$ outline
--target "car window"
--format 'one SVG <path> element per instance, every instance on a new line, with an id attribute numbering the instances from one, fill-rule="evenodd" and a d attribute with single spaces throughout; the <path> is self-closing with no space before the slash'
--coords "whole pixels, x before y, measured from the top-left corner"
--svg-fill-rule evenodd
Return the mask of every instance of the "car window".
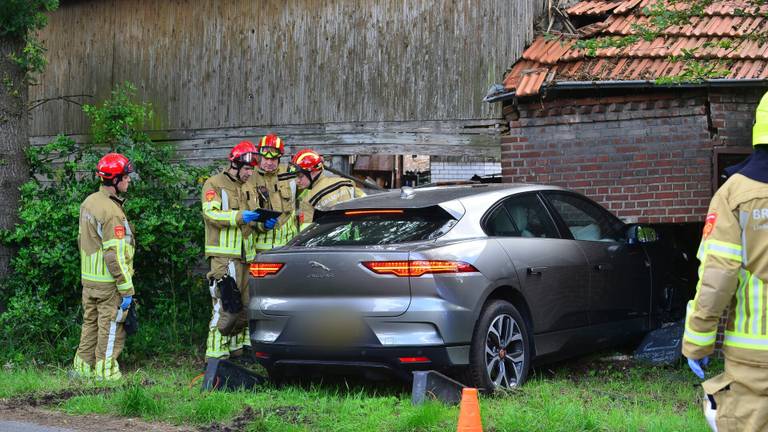
<path id="1" fill-rule="evenodd" d="M 575 195 L 560 193 L 547 193 L 547 197 L 566 225 L 575 240 L 601 241 L 624 241 L 624 224 L 605 209 L 585 199 Z"/>
<path id="2" fill-rule="evenodd" d="M 383 213 L 391 210 L 382 210 L 382 214 L 375 210 L 363 211 L 355 215 L 348 215 L 349 212 L 337 212 L 321 217 L 312 225 L 290 241 L 289 245 L 309 247 L 385 245 L 435 239 L 442 236 L 455 225 L 456 220 L 439 208 L 430 207 L 425 209 L 407 210 L 393 210 L 400 213 Z"/>
<path id="3" fill-rule="evenodd" d="M 544 207 L 536 195 L 530 194 L 522 196 L 509 198 L 504 201 L 502 205 L 496 208 L 488 218 L 486 224 L 486 231 L 489 235 L 515 237 L 559 238 L 556 228 Z"/>
<path id="4" fill-rule="evenodd" d="M 513 223 L 509 215 L 503 205 L 497 206 L 488 217 L 485 224 L 485 231 L 490 236 L 516 236 L 519 232 Z"/>

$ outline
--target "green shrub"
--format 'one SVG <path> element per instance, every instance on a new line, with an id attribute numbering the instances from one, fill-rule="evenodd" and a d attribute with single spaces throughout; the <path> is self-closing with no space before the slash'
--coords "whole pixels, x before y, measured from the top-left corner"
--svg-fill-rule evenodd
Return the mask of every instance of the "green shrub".
<path id="1" fill-rule="evenodd" d="M 70 361 L 78 341 L 81 309 L 80 265 L 77 241 L 79 206 L 86 197 L 98 189 L 99 181 L 95 174 L 96 161 L 108 151 L 122 152 L 131 160 L 141 179 L 131 184 L 125 208 L 129 220 L 134 224 L 137 243 L 134 281 L 140 316 L 140 333 L 128 340 L 128 359 L 141 359 L 202 345 L 208 312 L 208 298 L 200 277 L 195 273 L 203 253 L 203 224 L 196 198 L 210 170 L 174 161 L 175 151 L 168 143 L 153 143 L 142 129 L 152 115 L 151 106 L 132 102 L 135 88 L 127 83 L 114 90 L 110 99 L 97 106 L 85 105 L 84 110 L 91 121 L 93 144 L 79 144 L 64 136 L 59 136 L 46 146 L 29 148 L 28 153 L 32 180 L 23 185 L 19 213 L 20 221 L 15 228 L 0 235 L 4 243 L 19 248 L 11 263 L 13 276 L 2 282 L 0 289 L 0 304 L 7 304 L 7 310 L 0 315 L 0 344 L 9 348 L 0 351 L 0 361 L 16 361 L 34 358 L 46 361 Z"/>

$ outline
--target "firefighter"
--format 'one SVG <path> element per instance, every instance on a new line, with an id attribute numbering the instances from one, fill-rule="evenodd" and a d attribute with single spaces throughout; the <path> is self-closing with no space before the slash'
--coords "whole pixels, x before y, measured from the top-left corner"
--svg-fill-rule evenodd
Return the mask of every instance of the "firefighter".
<path id="1" fill-rule="evenodd" d="M 296 184 L 301 191 L 298 204 L 299 208 L 298 219 L 302 230 L 312 223 L 315 209 L 326 207 L 366 195 L 357 188 L 352 180 L 342 177 L 327 174 L 324 170 L 324 161 L 321 155 L 311 149 L 304 149 L 295 154 L 291 163 L 293 170 L 296 174 Z"/>
<path id="2" fill-rule="evenodd" d="M 703 368 L 714 349 L 720 317 L 728 309 L 723 346 L 725 361 L 725 372 L 702 383 L 707 397 L 704 403 L 707 411 L 716 410 L 715 421 L 719 432 L 738 431 L 768 431 L 768 332 L 766 326 L 768 315 L 768 163 L 768 92 L 758 105 L 753 133 L 754 151 L 749 161 L 734 172 L 712 198 L 705 224 L 698 256 L 701 261 L 700 278 L 694 299 L 689 302 L 685 325 L 683 352 L 696 376 L 704 378 Z"/>
<path id="3" fill-rule="evenodd" d="M 206 347 L 206 358 L 243 358 L 244 348 L 250 346 L 246 314 L 248 299 L 247 279 L 248 271 L 246 251 L 251 250 L 254 235 L 271 230 L 278 221 L 273 218 L 258 223 L 259 213 L 253 209 L 257 209 L 257 194 L 248 181 L 257 165 L 255 145 L 248 141 L 242 141 L 230 150 L 229 167 L 224 171 L 207 179 L 202 190 L 202 205 L 205 227 L 205 255 L 211 267 L 207 275 L 213 307 Z"/>
<path id="4" fill-rule="evenodd" d="M 254 234 L 253 249 L 247 256 L 248 261 L 253 261 L 257 253 L 285 245 L 298 231 L 295 215 L 296 192 L 295 173 L 289 172 L 289 166 L 285 164 L 280 164 L 280 159 L 284 154 L 285 145 L 283 140 L 274 134 L 270 134 L 261 138 L 257 148 L 257 157 L 258 167 L 248 181 L 256 191 L 258 198 L 258 208 L 262 208 L 282 212 L 273 230 Z"/>
<path id="5" fill-rule="evenodd" d="M 93 377 L 100 380 L 117 380 L 122 377 L 117 360 L 124 346 L 125 334 L 123 325 L 134 294 L 133 275 L 133 262 L 135 247 L 134 232 L 125 215 L 123 194 L 129 190 L 133 168 L 127 157 L 117 153 L 109 153 L 98 161 L 96 174 L 101 178 L 102 184 L 98 191 L 88 196 L 80 206 L 78 244 L 80 249 L 83 316 L 80 343 L 73 362 L 74 374 L 80 377 Z"/>

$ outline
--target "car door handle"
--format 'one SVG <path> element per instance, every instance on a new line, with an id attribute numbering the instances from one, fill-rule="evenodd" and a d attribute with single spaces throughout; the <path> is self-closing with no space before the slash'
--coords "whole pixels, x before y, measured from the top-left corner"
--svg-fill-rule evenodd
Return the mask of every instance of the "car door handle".
<path id="1" fill-rule="evenodd" d="M 543 272 L 547 270 L 547 267 L 528 267 L 527 270 L 527 274 L 530 275 L 542 275 Z"/>
<path id="2" fill-rule="evenodd" d="M 598 264 L 594 266 L 594 270 L 597 271 L 608 271 L 613 269 L 613 265 L 609 264 Z"/>

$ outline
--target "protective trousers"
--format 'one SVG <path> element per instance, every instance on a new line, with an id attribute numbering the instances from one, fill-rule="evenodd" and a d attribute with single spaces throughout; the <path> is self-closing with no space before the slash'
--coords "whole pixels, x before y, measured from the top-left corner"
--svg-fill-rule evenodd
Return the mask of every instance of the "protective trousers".
<path id="1" fill-rule="evenodd" d="M 725 372 L 704 382 L 703 387 L 706 393 L 714 396 L 716 404 L 716 421 L 718 432 L 763 432 L 768 431 L 768 368 L 744 364 L 726 359 L 725 366 Z"/>
<path id="2" fill-rule="evenodd" d="M 125 332 L 123 326 L 127 313 L 119 308 L 122 298 L 116 289 L 112 290 L 89 288 L 83 288 L 82 298 L 83 310 L 83 320 L 80 343 L 74 361 L 74 370 L 83 377 L 92 377 L 105 380 L 116 380 L 122 377 L 117 360 L 123 348 L 125 339 Z"/>
<path id="3" fill-rule="evenodd" d="M 217 281 L 228 275 L 234 279 L 240 291 L 243 308 L 235 319 L 237 319 L 236 327 L 243 328 L 230 335 L 223 335 L 220 330 L 222 319 L 234 319 L 227 316 L 222 306 L 221 290 L 214 282 L 209 287 L 212 300 L 212 317 L 209 323 L 209 331 L 206 346 L 206 358 L 226 358 L 239 355 L 244 346 L 250 346 L 250 340 L 247 322 L 247 312 L 249 296 L 247 283 L 249 267 L 248 263 L 233 258 L 219 257 L 209 257 L 211 271 L 207 275 L 209 281 Z"/>

